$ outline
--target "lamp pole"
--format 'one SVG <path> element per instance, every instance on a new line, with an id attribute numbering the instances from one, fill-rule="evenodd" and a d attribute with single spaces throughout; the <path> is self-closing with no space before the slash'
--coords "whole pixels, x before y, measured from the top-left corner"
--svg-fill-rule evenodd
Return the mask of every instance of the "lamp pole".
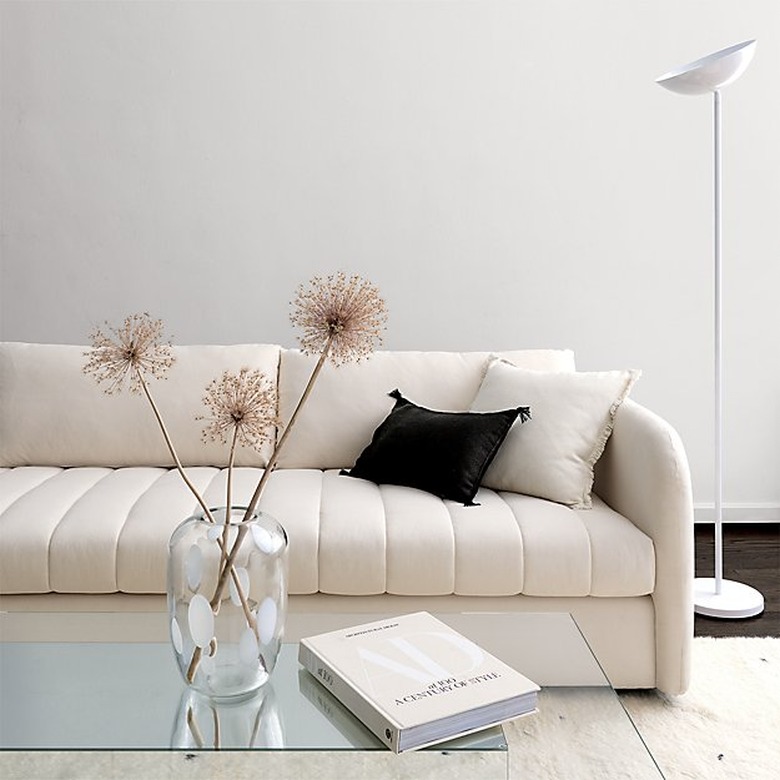
<path id="1" fill-rule="evenodd" d="M 722 301 L 722 190 L 721 167 L 722 163 L 721 144 L 721 118 L 720 91 L 716 89 L 713 93 L 714 159 L 714 325 L 715 417 L 715 538 L 715 574 L 714 593 L 719 596 L 722 592 L 723 565 L 722 538 L 723 490 L 723 477 L 724 471 L 723 456 L 724 424 L 723 420 L 724 396 L 723 386 Z"/>
<path id="2" fill-rule="evenodd" d="M 735 81 L 749 65 L 755 50 L 755 40 L 749 40 L 724 49 L 676 69 L 657 79 L 656 83 L 677 94 L 694 95 L 713 93 L 714 155 L 714 280 L 715 446 L 715 495 L 714 499 L 715 519 L 715 578 L 696 578 L 694 582 L 694 611 L 705 616 L 723 618 L 745 618 L 760 614 L 765 606 L 762 593 L 745 584 L 723 579 L 723 549 L 722 534 L 723 512 L 723 459 L 724 439 L 723 416 L 722 270 L 722 207 L 721 88 Z"/>

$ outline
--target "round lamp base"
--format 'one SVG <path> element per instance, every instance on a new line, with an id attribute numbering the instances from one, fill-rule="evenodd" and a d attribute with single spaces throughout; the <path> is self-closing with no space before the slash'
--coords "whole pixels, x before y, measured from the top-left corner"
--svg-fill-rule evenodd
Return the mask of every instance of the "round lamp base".
<path id="1" fill-rule="evenodd" d="M 764 600 L 762 594 L 755 589 L 742 583 L 728 580 L 721 580 L 721 592 L 716 595 L 715 578 L 695 578 L 694 583 L 694 611 L 698 614 L 718 618 L 736 619 L 752 617 L 761 613 L 764 609 Z"/>

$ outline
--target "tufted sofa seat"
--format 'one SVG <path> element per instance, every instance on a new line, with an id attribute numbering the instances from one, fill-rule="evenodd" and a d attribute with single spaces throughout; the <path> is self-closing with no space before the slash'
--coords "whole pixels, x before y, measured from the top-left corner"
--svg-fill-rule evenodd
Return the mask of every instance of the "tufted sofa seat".
<path id="1" fill-rule="evenodd" d="M 259 508 L 283 519 L 290 541 L 289 593 L 367 596 L 380 594 L 411 595 L 606 597 L 645 596 L 653 592 L 655 564 L 652 540 L 598 498 L 591 510 L 575 510 L 543 499 L 482 489 L 472 508 L 407 488 L 344 478 L 337 470 L 288 469 L 274 472 Z M 179 521 L 196 509 L 176 472 L 158 468 L 85 468 L 22 467 L 0 472 L 2 489 L 3 545 L 0 554 L 0 587 L 3 593 L 165 593 L 166 543 Z M 216 504 L 223 492 L 225 471 L 200 466 L 189 471 L 190 477 Z M 235 474 L 237 495 L 248 500 L 260 472 L 244 467 Z"/>
<path id="2" fill-rule="evenodd" d="M 389 409 L 387 389 L 397 386 L 431 408 L 466 410 L 479 387 L 488 353 L 386 353 L 359 365 L 327 368 L 289 438 L 282 462 L 269 481 L 259 507 L 281 520 L 290 539 L 289 582 L 292 609 L 379 612 L 412 609 L 510 611 L 568 611 L 574 614 L 614 683 L 620 687 L 658 687 L 672 694 L 686 689 L 691 634 L 692 512 L 687 464 L 679 439 L 668 425 L 638 404 L 627 400 L 618 410 L 609 444 L 597 465 L 592 508 L 582 509 L 524 494 L 480 488 L 472 507 L 407 487 L 377 484 L 339 474 L 351 465 Z M 0 344 L 0 609 L 72 608 L 74 596 L 80 608 L 132 609 L 133 597 L 159 598 L 166 590 L 167 541 L 175 527 L 196 509 L 194 499 L 170 464 L 149 411 L 138 397 L 105 398 L 80 371 L 83 346 Z M 278 381 L 280 418 L 287 420 L 313 363 L 299 352 L 267 345 L 232 347 L 180 347 L 170 379 L 154 389 L 192 481 L 211 505 L 223 505 L 226 471 L 219 464 L 225 453 L 202 445 L 194 418 L 206 383 L 226 369 L 257 365 Z M 574 371 L 573 356 L 567 351 L 532 350 L 499 354 L 519 365 L 553 371 Z M 235 503 L 247 503 L 269 453 L 241 453 L 234 479 Z"/>

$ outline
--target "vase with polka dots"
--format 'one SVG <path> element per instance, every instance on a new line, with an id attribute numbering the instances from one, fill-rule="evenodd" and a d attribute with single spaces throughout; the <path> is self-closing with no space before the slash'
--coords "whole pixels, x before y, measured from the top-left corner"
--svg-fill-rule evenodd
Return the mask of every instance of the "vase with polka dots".
<path id="1" fill-rule="evenodd" d="M 167 591 L 171 641 L 178 666 L 186 683 L 200 693 L 217 700 L 251 695 L 267 682 L 274 668 L 282 642 L 287 606 L 287 562 L 288 540 L 284 528 L 269 514 L 258 511 L 245 520 L 245 508 L 234 507 L 228 512 L 224 508 L 211 510 L 212 520 L 201 513 L 188 518 L 172 534 L 169 544 Z"/>

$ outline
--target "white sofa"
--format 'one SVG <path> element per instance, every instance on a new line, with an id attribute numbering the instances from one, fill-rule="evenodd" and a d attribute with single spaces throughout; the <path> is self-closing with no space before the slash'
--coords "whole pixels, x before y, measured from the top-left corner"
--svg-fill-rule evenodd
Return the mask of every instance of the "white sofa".
<path id="1" fill-rule="evenodd" d="M 655 687 L 674 695 L 687 689 L 692 628 L 693 529 L 690 478 L 685 452 L 675 431 L 659 417 L 629 399 L 619 406 L 605 451 L 596 464 L 591 508 L 579 508 L 540 497 L 481 487 L 471 507 L 408 487 L 378 484 L 339 474 L 351 467 L 393 405 L 387 393 L 397 387 L 416 403 L 438 410 L 468 410 L 481 388 L 489 353 L 385 352 L 359 364 L 326 367 L 292 432 L 259 506 L 284 524 L 290 540 L 290 609 L 304 611 L 396 613 L 424 608 L 433 611 L 568 611 L 574 615 L 616 688 Z M 176 525 L 195 510 L 194 500 L 174 470 L 150 411 L 141 396 L 107 397 L 82 372 L 84 346 L 0 343 L 0 610 L 134 610 L 141 601 L 161 602 L 166 586 L 167 541 Z M 177 360 L 168 378 L 152 387 L 191 479 L 214 505 L 223 505 L 225 448 L 201 442 L 198 415 L 205 386 L 226 369 L 259 368 L 278 381 L 280 419 L 287 420 L 313 365 L 312 358 L 272 345 L 174 347 Z M 570 351 L 530 350 L 495 353 L 517 366 L 549 373 L 575 371 Z M 246 502 L 269 453 L 239 452 L 235 503 Z"/>

